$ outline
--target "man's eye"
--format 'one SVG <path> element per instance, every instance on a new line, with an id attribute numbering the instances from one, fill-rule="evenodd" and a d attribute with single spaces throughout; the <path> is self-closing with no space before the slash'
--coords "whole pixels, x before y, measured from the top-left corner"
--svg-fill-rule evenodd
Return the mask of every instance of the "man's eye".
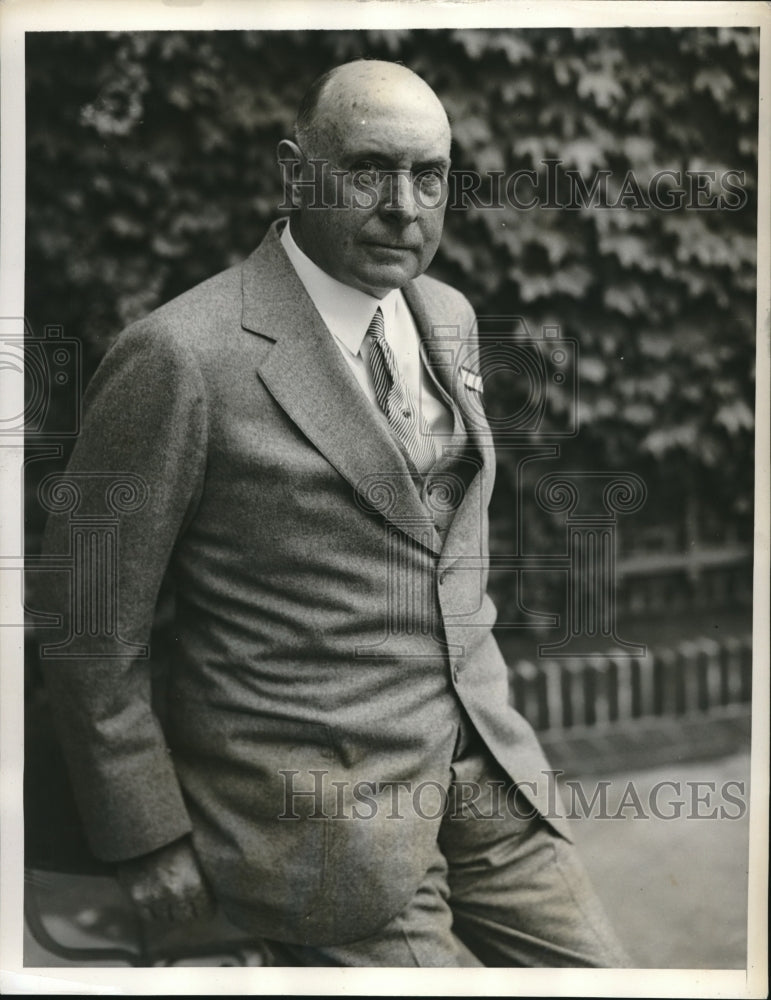
<path id="1" fill-rule="evenodd" d="M 363 161 L 354 167 L 352 171 L 354 180 L 359 181 L 367 181 L 376 182 L 379 178 L 380 169 L 378 165 L 370 161 Z"/>
<path id="2" fill-rule="evenodd" d="M 443 182 L 443 174 L 437 170 L 430 170 L 419 173 L 415 179 L 422 190 L 435 190 L 441 186 Z"/>

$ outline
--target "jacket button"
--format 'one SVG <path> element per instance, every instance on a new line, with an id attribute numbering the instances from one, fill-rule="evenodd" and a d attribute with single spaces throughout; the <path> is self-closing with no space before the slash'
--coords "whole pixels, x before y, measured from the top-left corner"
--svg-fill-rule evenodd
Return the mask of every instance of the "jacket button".
<path id="1" fill-rule="evenodd" d="M 449 570 L 445 568 L 440 574 L 439 579 L 439 583 L 442 584 L 445 582 L 449 574 Z"/>

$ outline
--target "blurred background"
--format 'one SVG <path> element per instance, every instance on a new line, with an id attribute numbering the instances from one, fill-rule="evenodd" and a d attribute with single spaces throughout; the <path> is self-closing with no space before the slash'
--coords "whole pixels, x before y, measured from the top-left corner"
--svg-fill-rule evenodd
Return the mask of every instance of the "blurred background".
<path id="1" fill-rule="evenodd" d="M 499 639 L 510 664 L 512 701 L 539 730 L 554 765 L 581 780 L 637 781 L 642 791 L 661 781 L 743 781 L 747 797 L 751 661 L 758 49 L 756 29 L 617 29 L 68 33 L 27 33 L 26 312 L 35 365 L 27 364 L 37 423 L 27 452 L 25 519 L 28 556 L 35 561 L 45 516 L 35 492 L 43 476 L 65 465 L 83 386 L 122 327 L 206 277 L 241 260 L 259 243 L 283 200 L 275 144 L 289 133 L 299 99 L 315 77 L 340 62 L 364 56 L 402 61 L 426 79 L 443 101 L 453 122 L 453 170 L 483 177 L 475 197 L 456 198 L 447 213 L 444 239 L 429 273 L 460 288 L 492 331 L 523 333 L 543 365 L 490 373 L 485 390 L 498 434 L 498 478 L 491 512 L 492 592 L 500 611 Z M 747 817 L 640 821 L 631 810 L 616 822 L 576 820 L 576 838 L 623 940 L 641 967 L 742 968 L 746 962 Z M 200 939 L 137 930 L 113 882 L 85 853 L 37 677 L 36 650 L 42 635 L 33 568 L 28 575 L 27 752 L 25 779 L 29 927 L 27 965 L 153 961 L 259 964 L 265 956 L 231 928 L 201 928 Z M 591 613 L 592 576 L 571 559 L 574 545 L 590 545 L 586 517 L 611 541 L 615 576 L 605 618 Z M 490 199 L 489 177 L 533 169 L 542 180 L 551 168 L 563 186 L 548 204 L 528 210 Z M 665 208 L 649 199 L 651 179 L 666 169 L 675 188 L 701 170 L 706 191 Z M 605 171 L 611 208 L 566 205 L 565 171 L 576 171 L 588 188 Z M 54 341 L 79 354 L 83 377 L 41 390 L 34 378 L 48 379 Z M 577 505 L 548 504 L 539 488 L 547 475 L 575 485 Z M 174 595 L 164 595 L 153 654 L 161 678 Z M 586 483 L 624 481 L 628 502 L 609 507 Z M 563 378 L 554 379 L 545 337 L 556 336 L 566 345 Z M 522 417 L 512 438 L 506 416 Z M 734 194 L 720 184 L 731 170 Z"/>

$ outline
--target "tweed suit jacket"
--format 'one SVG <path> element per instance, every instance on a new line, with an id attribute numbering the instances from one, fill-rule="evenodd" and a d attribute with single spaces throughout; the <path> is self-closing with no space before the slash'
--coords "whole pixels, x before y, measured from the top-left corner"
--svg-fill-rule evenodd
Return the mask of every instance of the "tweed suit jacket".
<path id="1" fill-rule="evenodd" d="M 404 907 L 420 882 L 441 822 L 440 811 L 427 799 L 394 807 L 394 783 L 447 788 L 461 705 L 511 781 L 539 783 L 526 791 L 542 811 L 551 808 L 541 778 L 547 766 L 529 725 L 509 706 L 506 666 L 491 633 L 496 611 L 487 594 L 487 508 L 493 484 L 494 458 L 482 412 L 456 361 L 458 338 L 474 338 L 474 313 L 461 293 L 424 275 L 403 289 L 438 380 L 463 414 L 475 457 L 470 470 L 445 482 L 416 481 L 382 416 L 365 398 L 283 251 L 274 226 L 250 258 L 184 294 L 123 332 L 89 385 L 83 429 L 68 468 L 82 494 L 81 510 L 100 506 L 104 485 L 94 473 L 132 474 L 146 484 L 147 502 L 120 520 L 117 550 L 116 634 L 140 655 L 47 656 L 45 674 L 92 851 L 105 860 L 121 860 L 148 852 L 189 832 L 224 910 L 235 922 L 275 939 L 316 944 L 365 938 Z M 151 708 L 149 666 L 140 649 L 148 644 L 159 587 L 168 572 L 176 585 L 175 649 L 169 677 L 168 714 L 163 730 Z M 48 573 L 47 600 L 67 628 L 70 596 L 64 574 Z M 61 556 L 71 546 L 67 517 L 54 513 L 48 522 L 46 550 Z M 436 486 L 441 503 L 457 505 L 444 536 L 437 530 L 430 500 Z M 464 487 L 448 502 L 454 481 Z"/>

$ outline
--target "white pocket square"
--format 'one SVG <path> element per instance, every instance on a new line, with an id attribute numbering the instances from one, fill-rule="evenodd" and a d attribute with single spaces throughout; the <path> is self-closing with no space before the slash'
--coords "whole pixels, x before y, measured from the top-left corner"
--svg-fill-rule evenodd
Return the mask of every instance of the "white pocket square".
<path id="1" fill-rule="evenodd" d="M 460 370 L 463 381 L 466 387 L 478 393 L 482 393 L 484 389 L 483 381 L 481 375 L 471 369 L 464 366 L 461 366 Z"/>

